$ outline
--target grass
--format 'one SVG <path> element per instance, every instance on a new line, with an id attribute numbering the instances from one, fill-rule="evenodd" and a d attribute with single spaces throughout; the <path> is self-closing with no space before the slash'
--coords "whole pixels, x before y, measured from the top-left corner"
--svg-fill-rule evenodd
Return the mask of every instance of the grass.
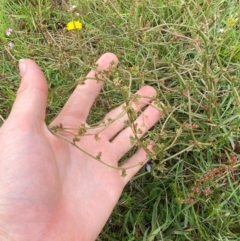
<path id="1" fill-rule="evenodd" d="M 46 121 L 49 123 L 62 107 L 77 83 L 79 76 L 84 76 L 97 58 L 103 53 L 109 51 L 113 52 L 119 57 L 120 63 L 117 73 L 122 87 L 118 90 L 111 79 L 107 82 L 95 104 L 88 123 L 93 123 L 101 119 L 107 111 L 115 107 L 125 100 L 123 95 L 125 89 L 132 92 L 147 84 L 155 87 L 158 92 L 158 100 L 164 103 L 165 117 L 149 132 L 148 137 L 156 143 L 156 158 L 153 162 L 151 175 L 143 169 L 125 189 L 113 213 L 98 239 L 99 241 L 108 240 L 144 240 L 148 241 L 161 240 L 167 241 L 240 240 L 240 227 L 239 150 L 238 146 L 240 109 L 239 85 L 240 81 L 239 4 L 238 0 L 184 0 L 171 0 L 167 1 L 151 0 L 134 1 L 112 0 L 101 1 L 93 0 L 80 1 L 34 0 L 2 0 L 0 11 L 0 42 L 2 46 L 0 50 L 1 57 L 0 74 L 0 105 L 2 118 L 8 117 L 19 83 L 17 64 L 19 58 L 33 58 L 44 71 L 49 83 L 49 95 Z M 82 21 L 84 28 L 80 31 L 67 32 L 65 28 L 67 22 L 75 19 Z M 12 28 L 15 32 L 9 37 L 5 36 L 5 28 Z M 70 6 L 74 4 L 78 7 L 69 13 Z M 11 50 L 8 46 L 9 42 L 15 43 Z M 129 84 L 130 75 L 133 85 Z"/>

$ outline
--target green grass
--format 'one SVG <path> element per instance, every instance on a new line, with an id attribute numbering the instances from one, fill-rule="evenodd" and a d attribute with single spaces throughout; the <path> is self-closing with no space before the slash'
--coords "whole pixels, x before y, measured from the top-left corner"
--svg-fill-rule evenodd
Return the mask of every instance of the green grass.
<path id="1" fill-rule="evenodd" d="M 100 120 L 106 112 L 120 104 L 124 99 L 124 87 L 134 92 L 144 85 L 152 85 L 158 92 L 158 100 L 164 104 L 165 115 L 147 136 L 156 143 L 156 157 L 151 175 L 143 169 L 125 189 L 113 213 L 98 240 L 154 241 L 161 240 L 167 241 L 240 240 L 240 227 L 239 150 L 234 146 L 239 136 L 240 104 L 239 90 L 240 80 L 240 49 L 239 2 L 235 0 L 197 0 L 171 0 L 167 1 L 153 0 L 132 1 L 116 0 L 100 1 L 89 0 L 83 1 L 31 0 L 3 0 L 0 9 L 0 52 L 1 56 L 0 75 L 0 113 L 3 118 L 7 118 L 15 98 L 15 94 L 19 84 L 19 74 L 17 68 L 18 58 L 32 58 L 41 66 L 48 80 L 49 86 L 49 96 L 46 122 L 49 123 L 60 110 L 74 88 L 79 78 L 85 75 L 98 57 L 105 52 L 113 52 L 119 57 L 120 63 L 117 73 L 120 79 L 122 88 L 118 90 L 111 79 L 107 82 L 93 109 L 89 119 L 89 124 Z M 82 21 L 84 28 L 80 31 L 66 32 L 65 24 L 73 19 Z M 15 32 L 9 37 L 5 36 L 5 28 L 12 28 Z M 68 11 L 72 4 L 78 5 L 74 12 Z M 8 46 L 10 40 L 15 46 L 10 50 Z M 129 88 L 129 75 L 132 79 L 132 84 Z M 224 33 L 218 32 L 223 27 Z"/>

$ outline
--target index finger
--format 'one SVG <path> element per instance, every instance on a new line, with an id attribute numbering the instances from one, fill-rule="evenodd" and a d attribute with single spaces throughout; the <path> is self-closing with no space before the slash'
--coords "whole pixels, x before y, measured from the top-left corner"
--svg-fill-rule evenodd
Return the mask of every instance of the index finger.
<path id="1" fill-rule="evenodd" d="M 52 123 L 52 125 L 56 125 L 60 123 L 64 126 L 71 127 L 77 127 L 80 123 L 85 122 L 88 116 L 90 110 L 93 104 L 103 85 L 103 81 L 98 81 L 101 79 L 101 75 L 96 72 L 106 70 L 118 65 L 118 58 L 114 54 L 110 53 L 105 53 L 98 59 L 97 64 L 97 70 L 91 70 L 86 77 L 84 83 L 77 86 L 73 93 L 64 106 L 62 110 L 57 117 Z M 97 73 L 98 79 L 95 78 Z"/>

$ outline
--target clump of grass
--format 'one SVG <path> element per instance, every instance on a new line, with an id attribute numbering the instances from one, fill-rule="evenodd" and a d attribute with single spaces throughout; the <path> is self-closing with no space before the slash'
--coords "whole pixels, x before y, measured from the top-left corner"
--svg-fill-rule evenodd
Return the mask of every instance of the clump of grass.
<path id="1" fill-rule="evenodd" d="M 125 93 L 133 93 L 143 85 L 147 84 L 155 87 L 158 93 L 156 104 L 164 111 L 164 116 L 154 128 L 146 136 L 155 143 L 155 156 L 152 161 L 152 171 L 150 175 L 143 169 L 126 188 L 109 221 L 98 240 L 237 240 L 239 236 L 239 182 L 237 178 L 239 171 L 238 154 L 236 150 L 236 142 L 239 137 L 239 116 L 240 102 L 239 93 L 239 5 L 237 1 L 182 1 L 174 0 L 163 2 L 158 0 L 148 1 L 125 1 L 117 0 L 100 2 L 95 0 L 56 3 L 56 1 L 10 1 L 2 3 L 0 34 L 3 47 L 0 51 L 2 58 L 0 69 L 0 105 L 2 118 L 6 118 L 14 100 L 18 84 L 17 60 L 24 57 L 32 58 L 43 68 L 50 87 L 46 120 L 48 124 L 60 110 L 81 77 L 85 75 L 98 56 L 110 50 L 119 56 L 120 62 L 118 70 L 114 72 L 112 78 L 108 78 L 102 92 L 96 101 L 88 121 L 92 124 L 97 122 L 110 110 L 123 102 L 128 103 L 130 98 Z M 65 28 L 67 21 L 78 20 L 83 23 L 83 30 L 68 32 Z M 11 39 L 5 37 L 5 28 L 13 28 Z M 14 44 L 14 48 L 10 49 L 7 44 L 10 39 Z M 121 88 L 117 87 L 114 78 L 118 78 Z M 72 3 L 77 6 L 73 11 L 69 11 Z M 146 146 L 147 142 L 141 140 L 140 144 Z M 130 112 L 130 126 L 132 121 Z"/>

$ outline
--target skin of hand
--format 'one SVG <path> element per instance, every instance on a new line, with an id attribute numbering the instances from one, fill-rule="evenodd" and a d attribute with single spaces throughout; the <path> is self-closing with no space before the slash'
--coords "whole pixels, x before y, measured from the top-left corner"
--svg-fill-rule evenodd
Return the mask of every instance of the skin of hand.
<path id="1" fill-rule="evenodd" d="M 95 240 L 103 228 L 119 198 L 125 185 L 140 170 L 141 164 L 127 171 L 127 177 L 121 177 L 121 171 L 106 166 L 84 153 L 69 143 L 51 133 L 45 123 L 45 113 L 47 102 L 47 83 L 43 73 L 34 61 L 26 59 L 19 62 L 21 81 L 16 99 L 9 116 L 0 129 L 0 236 L 2 240 L 24 241 L 28 240 L 85 241 Z M 75 128 L 86 122 L 90 109 L 102 87 L 104 81 L 98 81 L 94 79 L 96 71 L 109 69 L 111 63 L 119 64 L 117 57 L 111 53 L 104 53 L 97 62 L 97 70 L 90 70 L 83 85 L 78 85 L 60 113 L 54 120 L 50 126 L 62 124 L 64 127 Z M 133 147 L 129 139 L 133 134 L 131 128 L 124 128 L 124 121 L 128 119 L 126 114 L 99 133 L 100 140 L 96 141 L 93 135 L 83 135 L 78 145 L 83 149 L 95 156 L 100 152 L 102 153 L 101 159 L 110 165 L 118 166 L 118 160 Z M 160 118 L 161 112 L 151 105 L 151 98 L 156 94 L 154 89 L 149 86 L 144 86 L 137 93 L 143 96 L 139 102 L 132 104 L 137 113 L 145 107 L 136 120 L 137 125 L 142 127 L 142 132 L 139 137 L 145 134 Z M 121 165 L 125 167 L 147 161 L 146 152 L 140 148 L 136 153 Z M 106 114 L 105 119 L 117 117 L 123 111 L 123 105 Z"/>

